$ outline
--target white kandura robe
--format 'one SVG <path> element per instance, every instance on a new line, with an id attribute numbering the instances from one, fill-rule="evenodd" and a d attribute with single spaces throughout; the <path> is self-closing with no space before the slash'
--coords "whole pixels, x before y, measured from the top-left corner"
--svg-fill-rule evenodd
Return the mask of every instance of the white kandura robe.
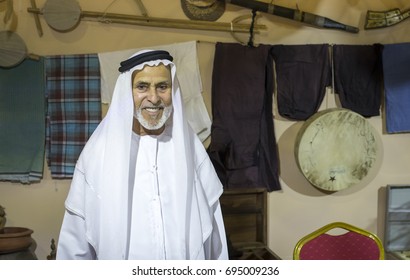
<path id="1" fill-rule="evenodd" d="M 58 242 L 56 259 L 228 259 L 226 237 L 219 200 L 223 188 L 201 141 L 190 127 L 184 117 L 182 101 L 174 64 L 167 60 L 157 60 L 141 64 L 120 75 L 117 82 L 112 102 L 106 116 L 92 135 L 79 158 L 65 205 L 66 211 Z M 147 65 L 154 66 L 160 63 L 171 66 L 173 110 L 172 116 L 167 123 L 164 133 L 157 137 L 149 136 L 135 136 L 132 131 L 133 107 L 131 84 L 131 73 Z M 135 170 L 130 155 L 137 153 Z"/>
<path id="2" fill-rule="evenodd" d="M 175 257 L 172 250 L 173 239 L 178 237 L 178 233 L 175 228 L 173 219 L 166 210 L 172 208 L 172 201 L 169 201 L 169 195 L 172 185 L 169 179 L 175 171 L 176 165 L 170 164 L 169 160 L 173 154 L 171 140 L 168 130 L 158 136 L 140 136 L 133 134 L 131 149 L 130 179 L 134 187 L 130 196 L 131 201 L 131 230 L 129 252 L 129 259 L 166 259 Z"/>

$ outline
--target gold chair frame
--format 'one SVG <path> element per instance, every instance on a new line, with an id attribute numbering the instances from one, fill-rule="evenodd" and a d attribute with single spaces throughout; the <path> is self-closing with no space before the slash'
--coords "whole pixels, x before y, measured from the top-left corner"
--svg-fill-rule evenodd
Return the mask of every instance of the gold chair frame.
<path id="1" fill-rule="evenodd" d="M 305 236 L 300 239 L 295 246 L 293 254 L 293 260 L 300 260 L 300 255 L 302 248 L 306 243 L 323 234 L 324 234 L 333 229 L 338 228 L 357 233 L 365 236 L 374 240 L 379 250 L 379 259 L 384 261 L 385 256 L 384 251 L 384 247 L 382 242 L 378 236 L 370 232 L 352 225 L 342 222 L 335 222 L 324 226 Z"/>

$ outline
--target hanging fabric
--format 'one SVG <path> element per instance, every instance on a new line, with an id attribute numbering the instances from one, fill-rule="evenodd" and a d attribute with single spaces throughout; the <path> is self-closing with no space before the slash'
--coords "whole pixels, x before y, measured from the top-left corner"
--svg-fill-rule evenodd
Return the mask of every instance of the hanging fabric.
<path id="1" fill-rule="evenodd" d="M 47 123 L 47 161 L 50 168 L 52 178 L 72 178 L 76 162 L 85 144 L 101 120 L 100 74 L 98 56 L 95 54 L 87 54 L 83 55 L 63 55 L 49 56 L 45 57 L 46 84 L 48 104 Z"/>
<path id="2" fill-rule="evenodd" d="M 378 116 L 380 112 L 382 89 L 382 67 L 381 52 L 382 48 L 380 44 L 375 44 L 371 45 L 333 45 L 334 81 L 335 91 L 339 96 L 342 107 L 353 111 L 365 117 Z"/>
<path id="3" fill-rule="evenodd" d="M 44 79 L 43 59 L 33 60 L 26 59 L 17 66 L 10 68 L 0 68 L 0 176 L 0 180 L 11 181 L 15 181 L 23 183 L 30 183 L 39 182 L 43 176 L 45 132 L 45 103 L 44 92 L 45 90 Z"/>
<path id="4" fill-rule="evenodd" d="M 388 44 L 383 46 L 383 52 L 382 56 L 383 62 L 384 86 L 385 98 L 386 126 L 387 133 L 410 132 L 410 81 L 408 72 L 408 67 L 410 63 L 410 43 L 398 43 L 396 44 Z"/>
<path id="5" fill-rule="evenodd" d="M 278 106 L 278 111 L 281 116 L 293 120 L 306 120 L 318 111 L 326 92 L 326 87 L 331 85 L 331 71 L 329 57 L 329 49 L 327 44 L 321 44 L 317 45 L 273 45 L 272 52 L 275 64 L 276 72 L 276 95 Z"/>
<path id="6" fill-rule="evenodd" d="M 220 179 L 226 188 L 263 187 L 270 191 L 281 189 L 279 178 L 279 165 L 272 113 L 273 75 L 273 62 L 270 53 L 270 45 L 260 45 L 256 47 L 250 47 L 234 43 L 216 43 L 212 79 L 212 108 L 213 120 L 211 134 L 211 141 L 208 152 Z"/>

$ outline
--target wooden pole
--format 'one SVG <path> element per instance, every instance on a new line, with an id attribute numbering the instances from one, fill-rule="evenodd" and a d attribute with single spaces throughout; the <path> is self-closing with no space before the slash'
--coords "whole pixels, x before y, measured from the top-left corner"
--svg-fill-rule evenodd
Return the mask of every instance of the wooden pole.
<path id="1" fill-rule="evenodd" d="M 132 24 L 136 25 L 167 28 L 190 29 L 214 31 L 237 32 L 247 33 L 250 32 L 250 25 L 231 22 L 232 23 L 220 22 L 212 22 L 189 20 L 172 19 L 142 16 L 111 13 L 106 13 L 87 11 L 82 11 L 81 16 L 83 19 L 88 18 L 95 19 L 101 22 L 110 23 Z M 254 25 L 253 33 L 259 33 L 260 30 L 265 30 L 267 29 L 265 25 Z M 42 14 L 41 10 L 34 8 L 28 8 L 27 11 L 36 14 Z"/>
<path id="2" fill-rule="evenodd" d="M 39 18 L 39 15 L 38 14 L 34 14 L 34 17 L 37 30 L 39 36 L 42 37 L 43 33 L 41 25 Z M 36 3 L 35 0 L 31 0 L 31 5 L 33 9 L 37 9 Z"/>
<path id="3" fill-rule="evenodd" d="M 140 10 L 142 15 L 145 17 L 149 16 L 148 15 L 147 11 L 143 3 L 142 4 L 142 0 L 135 0 Z"/>

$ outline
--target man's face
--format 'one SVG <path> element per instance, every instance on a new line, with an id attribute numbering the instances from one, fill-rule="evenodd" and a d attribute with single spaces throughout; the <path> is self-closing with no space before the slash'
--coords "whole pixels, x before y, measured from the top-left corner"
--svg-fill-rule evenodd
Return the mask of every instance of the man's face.
<path id="1" fill-rule="evenodd" d="M 172 113 L 172 80 L 170 70 L 167 66 L 161 65 L 150 67 L 152 66 L 145 66 L 142 70 L 133 72 L 132 88 L 135 111 L 134 116 L 145 129 L 150 130 L 157 130 L 163 127 L 166 121 Z"/>

